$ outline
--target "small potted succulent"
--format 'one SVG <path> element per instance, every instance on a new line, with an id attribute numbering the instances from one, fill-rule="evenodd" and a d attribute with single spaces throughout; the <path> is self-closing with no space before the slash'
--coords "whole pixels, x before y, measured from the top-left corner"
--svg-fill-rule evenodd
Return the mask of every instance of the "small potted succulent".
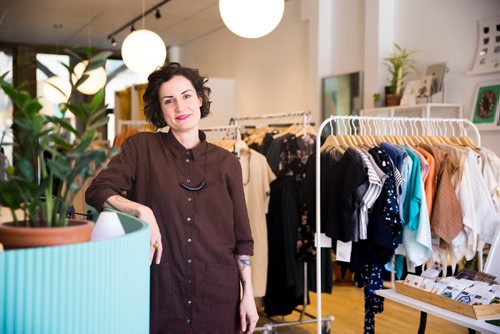
<path id="1" fill-rule="evenodd" d="M 0 224 L 0 241 L 6 249 L 89 241 L 93 224 L 77 222 L 68 218 L 68 209 L 82 184 L 96 173 L 110 158 L 118 153 L 117 149 L 109 149 L 93 146 L 98 134 L 98 128 L 107 123 L 108 119 L 103 102 L 105 93 L 102 89 L 94 95 L 90 101 L 77 104 L 71 103 L 71 95 L 67 102 L 60 104 L 63 117 L 49 116 L 41 113 L 42 106 L 38 100 L 23 90 L 23 86 L 17 88 L 5 81 L 5 74 L 0 77 L 0 86 L 13 102 L 14 108 L 13 124 L 19 134 L 14 147 L 15 165 L 8 168 L 6 180 L 0 182 L 0 205 L 9 209 L 13 217 L 12 222 Z M 99 53 L 90 59 L 85 72 L 103 66 L 110 53 Z M 67 113 L 72 113 L 79 122 L 83 130 L 77 130 L 63 115 Z M 89 77 L 84 73 L 79 80 L 72 85 L 72 96 L 77 87 Z M 24 233 L 34 234 L 35 243 L 26 245 L 21 244 L 29 238 Z M 78 228 L 84 231 L 84 236 L 75 238 L 76 233 L 70 228 Z M 58 234 L 55 241 L 47 241 L 46 234 Z M 76 139 L 71 143 L 66 140 L 69 131 Z M 72 67 L 67 67 L 71 75 L 74 73 Z M 66 233 L 63 237 L 58 233 Z"/>

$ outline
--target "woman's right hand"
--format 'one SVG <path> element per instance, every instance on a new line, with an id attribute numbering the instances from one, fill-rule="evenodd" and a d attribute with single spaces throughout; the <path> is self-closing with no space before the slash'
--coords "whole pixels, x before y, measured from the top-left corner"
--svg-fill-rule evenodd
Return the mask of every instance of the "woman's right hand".
<path id="1" fill-rule="evenodd" d="M 129 200 L 119 195 L 112 195 L 107 199 L 103 205 L 103 207 L 108 207 L 134 216 L 144 221 L 150 225 L 150 264 L 152 264 L 154 256 L 156 252 L 156 264 L 159 264 L 161 259 L 163 248 L 160 230 L 153 212 L 149 207 Z"/>
<path id="2" fill-rule="evenodd" d="M 146 222 L 150 225 L 150 264 L 152 264 L 154 256 L 157 264 L 159 264 L 161 259 L 163 248 L 161 235 L 156 219 L 152 210 L 149 207 L 143 206 L 139 210 L 138 218 Z M 154 255 L 156 254 L 156 258 Z"/>

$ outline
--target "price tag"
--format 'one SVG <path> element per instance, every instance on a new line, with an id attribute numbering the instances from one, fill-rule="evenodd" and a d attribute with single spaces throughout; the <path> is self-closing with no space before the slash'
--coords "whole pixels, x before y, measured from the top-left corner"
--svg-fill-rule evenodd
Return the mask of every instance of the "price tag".
<path id="1" fill-rule="evenodd" d="M 336 259 L 337 261 L 350 262 L 351 253 L 352 249 L 352 243 L 351 241 L 346 243 L 339 240 L 337 240 L 336 255 Z"/>

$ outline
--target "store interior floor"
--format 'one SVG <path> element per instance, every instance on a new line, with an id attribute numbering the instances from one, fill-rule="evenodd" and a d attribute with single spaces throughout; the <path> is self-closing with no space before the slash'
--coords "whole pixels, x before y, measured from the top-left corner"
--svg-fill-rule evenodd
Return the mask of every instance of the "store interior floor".
<path id="1" fill-rule="evenodd" d="M 364 309 L 364 297 L 363 290 L 352 285 L 334 285 L 332 294 L 323 294 L 322 302 L 323 304 L 323 317 L 328 316 L 334 316 L 335 320 L 332 322 L 331 333 L 354 334 L 358 334 L 363 333 Z M 420 312 L 416 310 L 388 300 L 384 301 L 384 312 L 376 316 L 375 333 L 417 333 L 420 316 Z M 429 315 L 427 319 L 426 333 L 455 334 L 468 333 L 467 329 L 437 317 Z M 316 323 L 287 327 L 276 328 L 278 334 L 298 333 L 296 334 L 317 333 Z M 310 292 L 311 304 L 307 306 L 306 312 L 316 315 L 316 294 Z M 299 314 L 294 312 L 290 315 L 285 317 L 273 317 L 274 322 L 279 321 L 297 321 Z M 263 326 L 273 321 L 261 315 L 258 326 Z M 304 319 L 310 319 L 305 316 Z"/>

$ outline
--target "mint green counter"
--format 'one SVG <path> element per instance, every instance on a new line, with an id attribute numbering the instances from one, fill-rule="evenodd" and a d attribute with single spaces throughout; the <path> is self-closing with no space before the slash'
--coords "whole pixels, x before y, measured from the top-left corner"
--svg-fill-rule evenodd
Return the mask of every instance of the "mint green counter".
<path id="1" fill-rule="evenodd" d="M 140 334 L 149 332 L 149 242 L 150 234 L 148 225 L 129 215 L 118 213 L 126 235 L 118 238 L 61 246 L 25 249 L 0 252 L 0 333 L 5 334 L 70 334 L 127 333 Z"/>

